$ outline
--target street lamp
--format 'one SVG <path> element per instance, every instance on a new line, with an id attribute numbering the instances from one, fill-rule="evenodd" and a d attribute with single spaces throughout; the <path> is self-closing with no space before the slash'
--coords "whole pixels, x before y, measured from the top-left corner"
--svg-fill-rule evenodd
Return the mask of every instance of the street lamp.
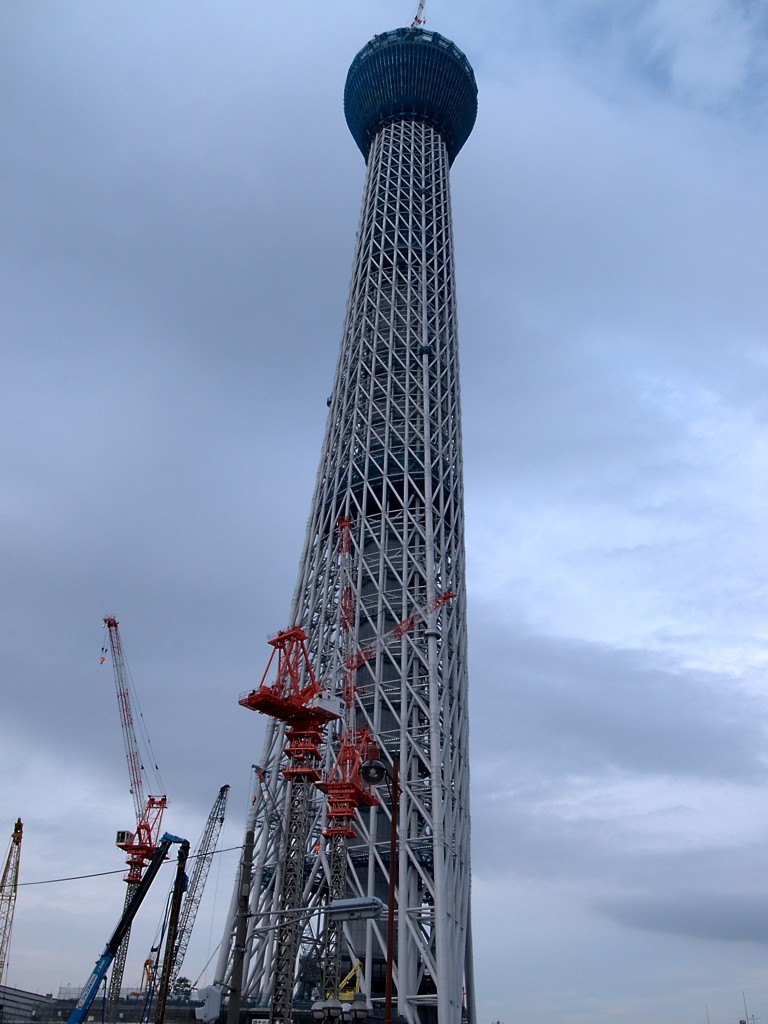
<path id="1" fill-rule="evenodd" d="M 385 909 L 383 902 L 376 897 L 357 897 L 333 900 L 322 909 L 327 919 L 334 921 L 359 920 L 373 918 L 379 918 Z"/>
<path id="2" fill-rule="evenodd" d="M 342 1017 L 343 1021 L 363 1021 L 367 1019 L 370 1009 L 362 993 L 358 993 L 351 1002 L 343 1006 Z"/>
<path id="3" fill-rule="evenodd" d="M 392 1024 L 393 965 L 394 951 L 394 915 L 399 799 L 401 792 L 399 785 L 399 758 L 393 758 L 391 772 L 379 758 L 379 749 L 374 745 L 370 745 L 368 752 L 368 760 L 361 765 L 360 774 L 363 781 L 370 786 L 377 786 L 385 782 L 390 796 L 391 812 L 390 835 L 389 878 L 387 913 L 387 929 L 385 991 L 385 999 L 383 1024 Z"/>
<path id="4" fill-rule="evenodd" d="M 365 1021 L 368 1016 L 371 1012 L 371 1008 L 368 1004 L 364 995 L 358 993 L 352 1000 L 349 1005 L 349 1015 L 353 1021 Z"/>
<path id="5" fill-rule="evenodd" d="M 321 1021 L 341 1021 L 341 1024 L 348 1024 L 355 1021 L 364 1021 L 369 1017 L 370 1009 L 362 993 L 358 993 L 351 1002 L 342 1003 L 339 999 L 320 1000 L 314 1003 L 311 1008 L 311 1013 L 314 1020 Z"/>
<path id="6" fill-rule="evenodd" d="M 320 1021 L 324 1021 L 328 1020 L 333 1021 L 341 1017 L 343 1008 L 339 999 L 330 999 L 323 1001 L 318 1001 L 313 1004 L 311 1008 L 311 1012 L 314 1019 Z"/>

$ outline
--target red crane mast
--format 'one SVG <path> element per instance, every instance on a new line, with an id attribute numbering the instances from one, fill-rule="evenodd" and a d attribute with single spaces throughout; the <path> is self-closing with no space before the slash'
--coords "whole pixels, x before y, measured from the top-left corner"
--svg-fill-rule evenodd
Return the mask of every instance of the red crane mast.
<path id="1" fill-rule="evenodd" d="M 283 915 L 277 930 L 274 979 L 270 1020 L 288 1024 L 292 1017 L 292 997 L 295 965 L 301 932 L 300 916 L 295 911 L 300 910 L 305 848 L 310 817 L 311 797 L 314 786 L 320 779 L 321 742 L 327 723 L 341 716 L 322 697 L 322 684 L 315 677 L 306 647 L 307 636 L 301 627 L 295 626 L 278 633 L 268 640 L 273 649 L 259 687 L 239 699 L 241 706 L 269 715 L 285 724 L 287 766 L 282 771 L 289 783 L 287 833 L 280 893 L 280 908 Z M 265 683 L 276 657 L 276 680 L 271 684 Z"/>

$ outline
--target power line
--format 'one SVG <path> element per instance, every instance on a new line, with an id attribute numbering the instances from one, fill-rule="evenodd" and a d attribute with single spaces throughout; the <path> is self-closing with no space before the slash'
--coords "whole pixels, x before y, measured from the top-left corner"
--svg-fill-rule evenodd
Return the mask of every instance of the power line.
<path id="1" fill-rule="evenodd" d="M 123 869 L 114 869 L 116 870 L 105 871 L 94 873 L 50 879 L 22 882 L 18 883 L 19 887 L 60 883 L 75 880 L 81 880 L 123 873 Z M 215 855 L 242 849 L 241 845 L 214 851 Z M 188 858 L 190 861 L 199 855 L 195 854 Z"/>

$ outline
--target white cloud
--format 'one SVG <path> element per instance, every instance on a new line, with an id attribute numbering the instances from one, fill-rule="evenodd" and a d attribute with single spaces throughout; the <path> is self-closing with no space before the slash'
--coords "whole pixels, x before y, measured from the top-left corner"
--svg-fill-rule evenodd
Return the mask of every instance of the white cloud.
<path id="1" fill-rule="evenodd" d="M 721 106 L 747 87 L 757 51 L 764 33 L 760 31 L 761 16 L 757 7 L 735 0 L 658 0 L 647 8 L 641 24 L 648 33 L 648 44 L 653 57 L 668 73 L 674 91 L 683 98 L 709 105 Z"/>

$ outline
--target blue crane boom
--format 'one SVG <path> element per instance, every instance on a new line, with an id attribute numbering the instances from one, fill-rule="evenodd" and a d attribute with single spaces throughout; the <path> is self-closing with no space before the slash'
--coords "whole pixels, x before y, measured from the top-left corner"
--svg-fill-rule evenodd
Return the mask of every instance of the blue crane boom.
<path id="1" fill-rule="evenodd" d="M 131 900 L 125 907 L 122 915 L 112 935 L 106 945 L 81 993 L 79 1000 L 68 1018 L 68 1024 L 82 1024 L 86 1017 L 101 984 L 128 930 L 165 858 L 172 844 L 185 842 L 181 838 L 165 833 L 162 837 L 142 878 L 138 884 Z"/>

